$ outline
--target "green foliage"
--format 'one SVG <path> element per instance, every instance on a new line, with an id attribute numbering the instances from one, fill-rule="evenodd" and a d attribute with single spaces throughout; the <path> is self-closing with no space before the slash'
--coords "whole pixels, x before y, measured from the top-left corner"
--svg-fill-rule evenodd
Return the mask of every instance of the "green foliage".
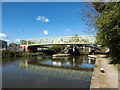
<path id="1" fill-rule="evenodd" d="M 93 31 L 97 34 L 96 41 L 97 39 L 96 44 L 102 44 L 102 46 L 108 47 L 110 50 L 110 56 L 111 56 L 113 61 L 115 62 L 119 62 L 118 61 L 120 57 L 120 1 L 118 2 L 91 2 L 87 3 L 88 7 L 85 9 L 83 9 L 83 11 L 81 15 L 83 16 L 84 20 L 84 21 L 89 28 L 88 30 L 91 32 L 92 32 L 92 29 L 95 28 L 95 31 Z"/>
<path id="2" fill-rule="evenodd" d="M 118 70 L 120 71 L 120 63 L 118 66 Z"/>
<path id="3" fill-rule="evenodd" d="M 110 55 L 108 56 L 108 60 L 110 60 L 110 64 L 114 64 L 115 65 L 120 64 L 120 58 L 119 57 L 115 57 Z"/>
<path id="4" fill-rule="evenodd" d="M 44 55 L 44 53 L 40 52 L 36 52 L 38 53 L 25 53 L 26 58 L 27 57 L 31 57 L 35 56 Z"/>
<path id="5" fill-rule="evenodd" d="M 95 31 L 97 35 L 96 40 L 97 38 L 96 44 L 102 44 L 102 46 L 106 46 L 106 47 L 110 48 L 110 54 L 113 59 L 113 61 L 117 62 L 120 57 L 120 2 L 106 2 L 108 3 L 102 2 L 92 2 L 88 4 L 90 5 L 88 9 L 84 10 L 83 9 L 84 14 L 81 15 L 86 17 L 85 21 L 87 26 L 90 27 L 95 28 Z"/>
<path id="6" fill-rule="evenodd" d="M 13 51 L 7 50 L 3 50 L 2 53 L 2 58 L 15 57 L 25 57 L 23 56 L 28 57 L 36 56 L 43 55 L 45 54 L 43 52 L 31 53 L 26 53 L 22 51 Z"/>
<path id="7" fill-rule="evenodd" d="M 97 38 L 97 42 L 102 44 L 110 48 L 111 52 L 111 54 L 114 58 L 115 55 L 115 57 L 119 57 L 120 55 L 119 51 L 120 53 L 120 2 L 112 3 L 109 2 L 104 5 L 104 10 L 102 11 L 97 10 L 99 9 L 95 9 L 99 12 L 100 12 L 100 16 L 98 17 L 96 23 L 95 21 L 96 25 L 97 30 L 98 28 Z"/>
<path id="8" fill-rule="evenodd" d="M 2 58 L 11 57 L 19 57 L 23 56 L 23 51 L 15 51 L 3 50 L 2 53 Z"/>
<path id="9" fill-rule="evenodd" d="M 65 45 L 54 45 L 51 47 L 47 49 L 50 51 L 52 51 L 56 53 L 64 53 L 64 51 Z"/>

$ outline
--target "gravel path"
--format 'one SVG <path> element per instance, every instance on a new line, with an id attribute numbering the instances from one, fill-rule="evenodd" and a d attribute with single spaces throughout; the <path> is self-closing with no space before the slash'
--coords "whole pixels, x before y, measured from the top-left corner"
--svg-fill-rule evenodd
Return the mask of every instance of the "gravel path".
<path id="1" fill-rule="evenodd" d="M 101 63 L 100 67 L 104 67 L 103 68 L 105 71 L 105 73 L 101 73 L 100 71 L 101 83 L 101 85 L 100 85 L 103 89 L 104 87 L 109 88 L 118 88 L 118 69 L 113 65 L 108 63 L 110 62 L 105 58 L 100 58 L 100 63 Z M 102 83 L 103 83 L 103 84 L 102 85 Z"/>
<path id="2" fill-rule="evenodd" d="M 118 89 L 118 70 L 114 65 L 110 64 L 109 65 L 109 61 L 106 57 L 105 59 L 105 55 L 100 55 L 96 57 L 95 68 L 94 69 L 93 76 L 91 82 L 91 87 L 90 85 L 91 90 L 93 89 L 91 88 L 109 88 L 109 90 L 110 90 L 111 87 L 112 89 L 112 90 L 116 88 L 118 90 L 117 87 Z M 100 68 L 103 68 L 105 72 L 106 73 L 101 73 Z M 94 55 L 93 57 L 95 57 Z"/>

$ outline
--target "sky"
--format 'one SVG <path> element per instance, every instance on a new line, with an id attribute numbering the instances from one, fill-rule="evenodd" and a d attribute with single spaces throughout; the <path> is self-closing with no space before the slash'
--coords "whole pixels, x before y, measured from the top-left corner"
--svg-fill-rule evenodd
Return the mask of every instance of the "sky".
<path id="1" fill-rule="evenodd" d="M 80 14 L 82 12 L 82 8 L 84 8 L 84 4 L 86 3 L 68 2 L 3 2 L 2 5 L 2 33 L 0 33 L 0 36 L 2 36 L 2 39 L 8 41 L 10 44 L 10 42 L 14 42 L 19 43 L 20 40 L 25 40 L 38 38 L 53 37 L 67 36 L 82 35 L 88 35 L 82 31 L 85 31 L 85 26 L 86 28 L 84 21 L 82 21 Z M 83 3 L 83 7 L 82 5 Z"/>

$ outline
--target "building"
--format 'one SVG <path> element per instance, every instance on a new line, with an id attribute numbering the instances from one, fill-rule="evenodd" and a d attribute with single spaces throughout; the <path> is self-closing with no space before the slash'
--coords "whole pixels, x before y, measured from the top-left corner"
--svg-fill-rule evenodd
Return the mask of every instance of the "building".
<path id="1" fill-rule="evenodd" d="M 9 46 L 9 50 L 18 50 L 18 45 L 14 43 L 10 43 Z"/>
<path id="2" fill-rule="evenodd" d="M 21 52 L 24 48 L 22 46 L 18 45 L 18 50 L 21 50 Z"/>
<path id="3" fill-rule="evenodd" d="M 6 50 L 7 48 L 7 42 L 6 41 L 0 40 L 0 50 Z"/>

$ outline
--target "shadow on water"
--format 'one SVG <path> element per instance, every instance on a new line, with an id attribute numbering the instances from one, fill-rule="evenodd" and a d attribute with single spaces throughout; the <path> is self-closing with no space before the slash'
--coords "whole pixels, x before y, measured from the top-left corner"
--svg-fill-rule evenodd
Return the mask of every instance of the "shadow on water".
<path id="1" fill-rule="evenodd" d="M 4 60 L 3 65 L 3 87 L 8 88 L 13 87 L 13 88 L 17 87 L 17 88 L 21 87 L 25 87 L 30 88 L 30 87 L 39 88 L 89 88 L 93 70 L 94 68 L 94 63 L 96 63 L 87 57 L 89 56 L 78 56 L 60 57 L 42 56 L 38 56 L 40 57 L 24 58 L 14 58 L 11 60 Z"/>

